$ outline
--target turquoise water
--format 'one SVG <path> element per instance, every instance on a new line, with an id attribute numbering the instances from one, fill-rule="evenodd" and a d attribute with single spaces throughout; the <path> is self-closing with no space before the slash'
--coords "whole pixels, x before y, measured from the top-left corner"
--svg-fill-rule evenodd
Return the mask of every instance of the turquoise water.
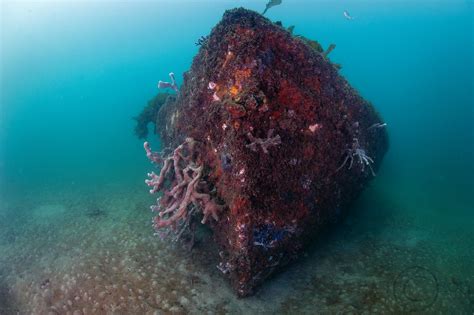
<path id="1" fill-rule="evenodd" d="M 179 84 L 198 49 L 195 43 L 200 36 L 207 35 L 226 9 L 241 6 L 261 12 L 267 1 L 155 1 L 1 2 L 0 61 L 0 313 L 47 313 L 54 306 L 54 312 L 131 313 L 141 314 L 161 310 L 165 312 L 257 313 L 268 312 L 289 313 L 363 311 L 393 313 L 415 311 L 470 314 L 474 309 L 474 201 L 474 128 L 473 1 L 286 1 L 268 11 L 267 18 L 295 26 L 295 33 L 319 41 L 324 47 L 336 43 L 330 59 L 342 65 L 341 73 L 363 96 L 374 104 L 388 124 L 390 148 L 376 179 L 354 206 L 351 216 L 303 260 L 262 288 L 257 297 L 238 301 L 215 270 L 212 260 L 195 253 L 192 258 L 177 253 L 154 238 L 147 205 L 153 203 L 142 180 L 151 168 L 143 152 L 142 142 L 133 135 L 134 118 L 157 92 L 156 82 L 167 79 L 170 71 L 176 72 Z M 430 303 L 411 305 L 397 293 L 398 278 L 407 270 L 421 271 L 425 279 L 419 285 L 423 290 L 416 298 Z M 123 296 L 131 289 L 136 299 L 117 310 Z M 372 288 L 368 299 L 358 296 L 365 286 Z M 52 287 L 45 294 L 44 279 L 50 279 Z M 342 14 L 347 9 L 355 19 L 347 21 Z M 168 266 L 156 267 L 156 260 L 170 262 Z M 68 287 L 67 293 L 56 293 L 62 285 Z M 191 281 L 196 273 L 206 279 Z M 205 293 L 192 293 L 193 286 Z M 130 261 L 135 262 L 128 269 L 123 266 Z M 152 278 L 159 284 L 144 282 Z M 93 265 L 102 273 L 95 275 Z M 378 272 L 384 265 L 387 273 Z M 98 296 L 108 291 L 106 298 Z"/>

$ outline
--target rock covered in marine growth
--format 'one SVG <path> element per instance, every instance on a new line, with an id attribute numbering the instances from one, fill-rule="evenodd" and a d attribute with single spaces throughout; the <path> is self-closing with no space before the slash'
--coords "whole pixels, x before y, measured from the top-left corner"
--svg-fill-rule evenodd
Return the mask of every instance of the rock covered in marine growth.
<path id="1" fill-rule="evenodd" d="M 296 36 L 259 14 L 245 9 L 236 9 L 225 12 L 221 22 L 216 25 L 207 39 L 201 41 L 201 47 L 184 79 L 176 102 L 170 102 L 160 109 L 157 128 L 165 145 L 175 148 L 174 158 L 170 155 L 167 172 L 174 166 L 181 169 L 175 171 L 174 186 L 157 207 L 163 212 L 156 220 L 155 227 L 171 225 L 189 215 L 191 206 L 213 207 L 214 212 L 202 210 L 222 251 L 219 269 L 229 277 L 232 285 L 239 296 L 248 296 L 268 277 L 298 257 L 306 245 L 314 240 L 321 230 L 343 214 L 349 203 L 355 199 L 374 176 L 388 147 L 388 138 L 381 118 L 370 104 L 361 97 L 338 72 L 337 67 L 328 60 L 325 54 L 308 40 Z M 155 179 L 148 182 L 150 186 L 163 185 L 155 173 Z"/>

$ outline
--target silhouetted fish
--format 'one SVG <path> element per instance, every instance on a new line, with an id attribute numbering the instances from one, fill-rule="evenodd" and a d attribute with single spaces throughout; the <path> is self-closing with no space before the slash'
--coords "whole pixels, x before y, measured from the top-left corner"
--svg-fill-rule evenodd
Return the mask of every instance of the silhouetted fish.
<path id="1" fill-rule="evenodd" d="M 344 11 L 343 14 L 345 18 L 349 20 L 353 20 L 354 18 L 350 15 L 348 11 Z"/>
<path id="2" fill-rule="evenodd" d="M 282 0 L 270 0 L 267 4 L 265 9 L 262 14 L 262 15 L 266 15 L 265 14 L 268 10 L 269 9 L 274 6 L 280 5 L 282 2 Z"/>

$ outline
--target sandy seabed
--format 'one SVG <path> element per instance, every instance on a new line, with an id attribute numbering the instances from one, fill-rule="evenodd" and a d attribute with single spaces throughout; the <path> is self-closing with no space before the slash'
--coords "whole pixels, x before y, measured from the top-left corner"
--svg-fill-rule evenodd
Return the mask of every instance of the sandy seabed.
<path id="1" fill-rule="evenodd" d="M 370 187 L 354 206 L 349 217 L 338 223 L 332 231 L 321 237 L 302 259 L 266 283 L 253 297 L 238 300 L 217 268 L 218 256 L 210 234 L 202 234 L 194 249 L 190 252 L 153 235 L 149 205 L 153 201 L 143 186 L 129 187 L 111 184 L 96 188 L 59 190 L 45 187 L 21 196 L 14 194 L 3 199 L 0 206 L 0 314 L 299 314 L 330 313 L 334 314 L 389 313 L 412 313 L 471 314 L 474 309 L 474 234 L 471 229 L 474 222 L 464 219 L 441 228 L 430 222 L 447 220 L 430 213 L 428 220 L 421 210 L 415 211 L 387 197 L 386 193 Z"/>

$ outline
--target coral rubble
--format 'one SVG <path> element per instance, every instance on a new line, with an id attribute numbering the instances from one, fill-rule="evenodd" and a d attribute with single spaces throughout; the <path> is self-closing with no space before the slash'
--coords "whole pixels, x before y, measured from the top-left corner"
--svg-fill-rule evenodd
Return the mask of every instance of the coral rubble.
<path id="1" fill-rule="evenodd" d="M 186 73 L 176 101 L 161 107 L 157 117 L 157 130 L 166 146 L 176 149 L 166 158 L 154 153 L 145 145 L 148 157 L 163 167 L 159 176 L 151 172 L 149 182 L 153 192 L 164 190 L 163 195 L 154 209 L 160 214 L 154 222 L 156 228 L 182 226 L 190 215 L 200 216 L 214 230 L 214 237 L 221 249 L 219 268 L 230 280 L 233 287 L 239 296 L 248 296 L 267 278 L 298 257 L 308 243 L 313 242 L 322 230 L 344 213 L 350 203 L 359 195 L 378 169 L 388 146 L 387 129 L 373 127 L 383 125 L 381 118 L 370 104 L 361 97 L 338 72 L 337 67 L 325 58 L 332 48 L 324 52 L 317 42 L 294 36 L 287 30 L 257 13 L 242 8 L 226 11 L 221 21 L 216 25 L 195 57 L 190 70 Z M 210 216 L 219 220 L 205 220 Z"/>

